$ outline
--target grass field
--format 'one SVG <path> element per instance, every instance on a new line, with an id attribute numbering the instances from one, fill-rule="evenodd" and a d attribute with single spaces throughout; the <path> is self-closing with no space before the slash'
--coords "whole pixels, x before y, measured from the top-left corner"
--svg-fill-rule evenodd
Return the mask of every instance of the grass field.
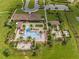
<path id="1" fill-rule="evenodd" d="M 79 53 L 77 47 L 76 41 L 74 37 L 74 35 L 70 28 L 70 26 L 69 26 L 66 18 L 64 14 L 64 12 L 60 12 L 61 16 L 60 15 L 61 18 L 64 22 L 63 28 L 69 29 L 70 32 L 72 37 L 68 42 L 67 45 L 64 46 L 56 43 L 54 41 L 54 43 L 53 47 L 49 48 L 45 47 L 42 48 L 42 50 L 38 56 L 34 56 L 33 58 L 33 56 L 29 56 L 30 59 L 79 59 Z M 5 21 L 9 19 L 8 18 L 9 14 L 6 12 L 3 11 L 8 11 L 9 13 L 10 9 L 11 8 L 15 8 L 16 6 L 17 0 L 10 0 L 4 1 L 6 0 L 0 0 L 0 12 L 4 12 L 5 13 L 0 13 L 0 59 L 26 59 L 25 56 L 20 53 L 21 52 L 15 51 L 17 52 L 14 51 L 10 48 L 9 47 L 9 46 L 4 43 L 4 42 L 6 38 L 7 34 L 10 30 L 9 28 L 5 27 L 4 26 Z M 2 53 L 5 48 L 8 48 L 12 51 L 13 54 L 8 57 L 5 57 Z M 73 12 L 70 16 L 69 14 L 70 18 L 70 19 L 74 25 L 75 26 L 79 27 L 77 26 L 79 26 L 79 24 L 76 24 L 77 21 L 75 19 L 74 21 L 73 14 Z M 73 9 L 74 13 L 78 13 L 75 11 L 74 8 Z M 39 13 L 42 14 L 44 12 Z M 78 29 L 79 31 L 79 28 L 76 29 Z M 40 12 L 36 12 L 38 13 Z M 74 16 L 76 16 L 75 14 Z"/>
<path id="2" fill-rule="evenodd" d="M 6 38 L 7 34 L 10 30 L 9 28 L 5 27 L 4 26 L 5 21 L 9 19 L 8 18 L 9 14 L 7 13 L 0 13 L 0 59 L 14 59 L 15 56 L 15 59 L 23 59 L 23 56 L 13 55 L 12 55 L 9 57 L 2 56 L 4 55 L 2 54 L 4 49 L 7 48 L 9 48 L 9 46 L 4 43 L 4 42 Z M 16 4 L 16 0 L 10 0 L 4 1 L 6 0 L 0 0 L 0 12 L 10 11 L 9 10 L 11 9 L 9 8 L 14 8 Z"/>

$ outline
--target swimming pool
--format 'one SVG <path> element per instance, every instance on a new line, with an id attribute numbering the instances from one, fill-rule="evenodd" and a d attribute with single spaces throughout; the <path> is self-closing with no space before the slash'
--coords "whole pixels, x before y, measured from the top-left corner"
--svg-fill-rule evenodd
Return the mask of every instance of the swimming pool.
<path id="1" fill-rule="evenodd" d="M 41 35 L 39 32 L 31 31 L 30 27 L 28 25 L 25 30 L 25 32 L 23 36 L 25 38 L 31 37 L 33 39 L 40 39 Z"/>

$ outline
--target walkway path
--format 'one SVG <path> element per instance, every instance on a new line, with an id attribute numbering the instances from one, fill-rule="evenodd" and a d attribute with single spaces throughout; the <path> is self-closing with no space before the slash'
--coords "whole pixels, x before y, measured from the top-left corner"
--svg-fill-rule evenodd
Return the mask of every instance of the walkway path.
<path id="1" fill-rule="evenodd" d="M 43 0 L 44 5 L 45 17 L 47 29 L 48 31 L 48 25 L 47 14 L 45 6 L 46 6 L 45 3 L 47 1 Z"/>

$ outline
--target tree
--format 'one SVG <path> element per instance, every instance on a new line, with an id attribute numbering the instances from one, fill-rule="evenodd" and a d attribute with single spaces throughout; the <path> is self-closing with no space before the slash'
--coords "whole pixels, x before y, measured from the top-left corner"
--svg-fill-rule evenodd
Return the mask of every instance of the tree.
<path id="1" fill-rule="evenodd" d="M 25 30 L 26 25 L 23 25 L 23 29 Z"/>
<path id="2" fill-rule="evenodd" d="M 31 29 L 33 26 L 31 23 L 30 25 Z"/>
<path id="3" fill-rule="evenodd" d="M 62 45 L 66 45 L 67 42 L 64 38 L 64 41 L 62 41 Z"/>
<path id="4" fill-rule="evenodd" d="M 11 54 L 10 53 L 9 49 L 6 49 L 3 51 L 3 55 L 6 57 L 7 57 Z"/>
<path id="5" fill-rule="evenodd" d="M 48 23 L 48 26 L 51 26 L 51 23 Z"/>
<path id="6" fill-rule="evenodd" d="M 36 56 L 37 55 L 35 50 L 34 49 L 32 56 Z"/>
<path id="7" fill-rule="evenodd" d="M 32 39 L 32 37 L 30 35 L 27 39 L 27 41 L 31 41 Z"/>

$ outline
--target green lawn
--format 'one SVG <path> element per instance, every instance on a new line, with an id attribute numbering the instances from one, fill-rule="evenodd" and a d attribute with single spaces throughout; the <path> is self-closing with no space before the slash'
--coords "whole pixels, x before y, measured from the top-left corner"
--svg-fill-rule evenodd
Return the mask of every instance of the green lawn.
<path id="1" fill-rule="evenodd" d="M 43 4 L 43 0 L 39 0 L 39 4 L 41 8 Z"/>
<path id="2" fill-rule="evenodd" d="M 56 11 L 47 11 L 47 17 L 49 21 L 52 20 L 57 20 L 58 19 L 56 13 Z"/>
<path id="3" fill-rule="evenodd" d="M 40 9 L 42 10 L 40 10 L 34 13 L 41 14 L 41 16 L 44 16 L 44 10 Z"/>
<path id="4" fill-rule="evenodd" d="M 35 0 L 30 0 L 30 2 L 28 6 L 28 8 L 33 9 L 34 8 Z"/>
<path id="5" fill-rule="evenodd" d="M 77 43 L 76 43 L 76 40 L 75 41 L 74 35 L 71 29 L 72 27 L 69 26 L 67 20 L 66 16 L 65 16 L 65 12 L 64 11 L 59 11 L 58 13 L 59 13 L 59 16 L 60 18 L 63 21 L 63 24 L 62 24 L 62 29 L 66 29 L 70 31 L 72 37 L 68 43 L 67 46 L 65 46 L 64 47 L 60 45 L 57 45 L 54 48 L 51 49 L 55 51 L 49 53 L 50 54 L 51 53 L 53 56 L 51 56 L 52 58 L 57 59 L 59 58 L 59 59 L 78 59 L 79 57 L 78 56 L 79 55 L 78 52 L 77 52 L 78 50 L 77 50 Z M 76 13 L 73 14 L 73 12 L 72 13 L 69 13 L 67 12 L 67 15 L 69 19 L 77 30 L 77 32 L 79 33 L 78 28 L 79 27 L 79 22 L 77 22 L 77 20 L 74 18 L 77 17 L 74 14 L 76 14 Z M 54 20 L 54 18 L 53 17 L 54 15 L 52 15 L 49 17 L 49 14 L 48 14 L 48 20 L 50 20 L 51 18 L 53 18 L 52 20 Z M 76 48 L 74 50 L 71 49 Z M 49 59 L 51 58 L 49 57 Z M 58 53 L 56 54 L 56 53 Z M 53 13 L 54 13 L 54 12 Z M 78 13 L 77 13 L 78 14 Z M 53 54 L 54 54 L 54 55 Z M 75 57 L 76 56 L 76 57 Z M 45 58 L 46 59 L 46 58 Z"/>
<path id="6" fill-rule="evenodd" d="M 47 4 L 66 4 L 67 2 L 67 0 L 46 0 L 47 2 Z"/>
<path id="7" fill-rule="evenodd" d="M 59 13 L 61 14 L 61 17 L 64 22 L 63 28 L 65 28 L 69 29 L 70 32 L 72 37 L 68 42 L 66 46 L 63 46 L 59 44 L 56 44 L 55 41 L 53 47 L 49 48 L 45 47 L 43 47 L 39 55 L 34 57 L 33 56 L 29 56 L 30 59 L 79 59 L 79 53 L 77 49 L 77 45 L 73 34 L 71 30 L 70 31 L 70 26 L 69 28 L 65 15 L 64 17 L 64 12 Z M 9 19 L 8 18 L 9 14 L 7 13 L 0 13 L 0 59 L 26 59 L 20 52 L 16 51 L 14 51 L 10 48 L 9 47 L 9 46 L 4 43 L 5 39 L 6 39 L 7 33 L 11 30 L 9 28 L 5 27 L 4 26 L 5 21 Z M 3 11 L 9 11 L 11 7 L 12 8 L 17 7 L 15 6 L 17 2 L 16 1 L 18 0 L 10 0 L 4 1 L 6 0 L 0 0 L 0 12 Z M 3 54 L 2 53 L 5 48 L 9 48 L 12 52 L 13 54 L 8 57 L 3 56 Z M 73 18 L 73 17 L 72 13 L 70 16 L 71 16 L 70 20 L 73 19 L 73 23 L 77 23 L 76 22 Z M 39 10 L 41 11 L 36 12 L 41 14 L 44 15 L 44 14 L 43 10 Z M 79 24 L 74 25 L 76 24 L 73 25 L 76 26 L 77 25 L 78 27 Z"/>

